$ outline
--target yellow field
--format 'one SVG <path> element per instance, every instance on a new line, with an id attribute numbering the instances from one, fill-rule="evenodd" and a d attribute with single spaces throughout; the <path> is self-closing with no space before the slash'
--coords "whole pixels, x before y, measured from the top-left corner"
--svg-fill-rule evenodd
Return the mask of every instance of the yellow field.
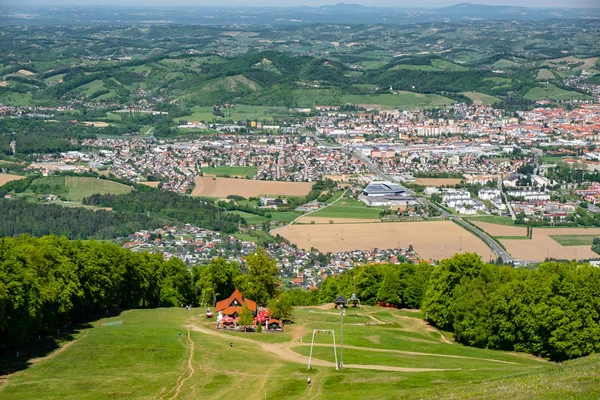
<path id="1" fill-rule="evenodd" d="M 505 246 L 508 251 L 514 258 L 531 261 L 542 261 L 547 258 L 568 259 L 584 259 L 597 258 L 600 256 L 592 251 L 590 246 L 563 246 L 549 236 L 552 235 L 598 235 L 600 238 L 600 228 L 542 228 L 534 227 L 532 239 L 500 239 L 501 243 Z M 526 227 L 506 226 L 493 224 L 482 222 L 473 222 L 493 236 L 526 236 Z"/>
<path id="2" fill-rule="evenodd" d="M 157 188 L 159 186 L 160 182 L 138 182 L 141 184 L 155 188 Z"/>
<path id="3" fill-rule="evenodd" d="M 433 186 L 438 187 L 450 185 L 456 185 L 460 183 L 462 179 L 454 178 L 418 178 L 415 183 L 422 186 Z"/>
<path id="4" fill-rule="evenodd" d="M 222 178 L 206 177 L 195 177 L 195 187 L 191 196 L 220 197 L 226 197 L 229 195 L 237 195 L 245 197 L 255 197 L 263 195 L 306 196 L 310 191 L 313 184 L 309 182 L 290 182 L 264 181 L 245 179 Z"/>
<path id="5" fill-rule="evenodd" d="M 31 76 L 36 75 L 35 73 L 24 69 L 21 69 L 16 73 L 25 76 Z"/>
<path id="6" fill-rule="evenodd" d="M 85 121 L 87 122 L 83 122 L 83 125 L 95 127 L 106 127 L 111 126 L 111 125 L 105 122 L 93 121 Z"/>
<path id="7" fill-rule="evenodd" d="M 21 176 L 15 175 L 10 174 L 0 173 L 0 186 L 1 186 L 11 181 L 22 179 L 25 177 Z"/>
<path id="8" fill-rule="evenodd" d="M 438 260 L 450 257 L 459 252 L 476 252 L 486 261 L 494 257 L 490 249 L 478 238 L 451 221 L 431 221 L 429 222 L 369 223 L 345 224 L 293 225 L 280 229 L 277 233 L 304 249 L 316 248 L 324 252 L 348 251 L 357 249 L 361 250 L 395 248 L 407 248 L 412 245 L 421 258 Z"/>
<path id="9" fill-rule="evenodd" d="M 6 81 L 0 81 L 0 87 L 4 87 L 8 86 L 8 82 Z"/>

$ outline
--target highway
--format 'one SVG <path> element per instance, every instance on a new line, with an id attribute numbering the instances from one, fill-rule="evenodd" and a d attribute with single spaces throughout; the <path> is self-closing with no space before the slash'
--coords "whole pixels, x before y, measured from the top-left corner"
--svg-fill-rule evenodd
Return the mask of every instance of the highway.
<path id="1" fill-rule="evenodd" d="M 426 206 L 430 205 L 440 211 L 443 218 L 455 221 L 465 229 L 472 233 L 484 241 L 489 248 L 493 250 L 496 255 L 501 258 L 504 263 L 510 263 L 516 260 L 508 253 L 495 241 L 486 233 L 475 228 L 467 223 L 459 216 L 452 215 L 438 205 L 423 198 L 416 199 L 422 204 Z M 352 155 L 364 163 L 370 171 L 376 175 L 381 179 L 393 182 L 393 178 L 385 174 L 376 167 L 369 159 L 358 152 L 353 152 L 344 145 L 341 149 L 348 154 Z M 323 146 L 331 147 L 331 146 L 311 132 L 305 132 L 318 143 Z"/>
<path id="2" fill-rule="evenodd" d="M 456 222 L 464 228 L 478 237 L 485 242 L 487 246 L 493 250 L 496 255 L 500 257 L 504 263 L 510 263 L 515 261 L 513 257 L 508 253 L 495 241 L 485 232 L 479 230 L 475 228 L 467 223 L 459 216 L 453 215 L 449 213 L 445 210 L 434 203 L 430 202 L 426 199 L 420 199 L 425 204 L 430 205 L 442 213 L 442 217 Z"/>

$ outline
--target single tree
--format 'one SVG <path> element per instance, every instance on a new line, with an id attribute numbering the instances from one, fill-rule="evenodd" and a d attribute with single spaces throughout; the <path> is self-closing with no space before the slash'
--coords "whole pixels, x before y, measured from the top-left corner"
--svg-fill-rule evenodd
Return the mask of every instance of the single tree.
<path id="1" fill-rule="evenodd" d="M 239 315 L 238 324 L 244 326 L 244 330 L 246 330 L 246 327 L 253 324 L 254 320 L 252 313 L 252 312 L 245 302 L 244 303 L 241 310 Z"/>

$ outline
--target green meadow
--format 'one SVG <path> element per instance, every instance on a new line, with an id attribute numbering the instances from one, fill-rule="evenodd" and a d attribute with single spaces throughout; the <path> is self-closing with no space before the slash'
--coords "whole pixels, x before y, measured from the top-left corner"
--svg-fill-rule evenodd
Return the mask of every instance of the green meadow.
<path id="1" fill-rule="evenodd" d="M 94 194 L 124 194 L 132 191 L 132 187 L 119 183 L 107 180 L 89 177 L 57 176 L 51 177 L 42 177 L 37 179 L 33 182 L 32 187 L 43 185 L 47 185 L 50 187 L 45 192 L 49 194 L 65 195 L 70 201 L 80 202 L 84 198 Z"/>
<path id="2" fill-rule="evenodd" d="M 242 176 L 246 177 L 251 178 L 258 172 L 258 167 L 250 166 L 245 167 L 235 166 L 218 166 L 214 167 L 202 168 L 202 171 L 206 174 L 222 175 L 235 176 Z"/>
<path id="3" fill-rule="evenodd" d="M 99 320 L 80 330 L 57 350 L 41 358 L 30 360 L 27 366 L 0 379 L 0 399 L 104 399 L 108 398 L 151 399 L 197 398 L 220 399 L 243 396 L 248 399 L 372 399 L 443 398 L 466 399 L 597 398 L 600 394 L 600 357 L 596 355 L 556 365 L 528 355 L 464 347 L 427 325 L 420 314 L 401 310 L 366 307 L 346 310 L 343 323 L 343 369 L 335 370 L 333 336 L 324 332 L 316 334 L 311 369 L 306 368 L 313 329 L 335 330 L 337 357 L 341 357 L 339 311 L 328 306 L 295 308 L 292 323 L 285 326 L 285 333 L 235 333 L 214 330 L 214 320 L 204 318 L 203 309 L 186 310 L 182 308 L 125 311 L 120 316 Z M 306 385 L 310 376 L 313 385 Z M 106 322 L 121 322 L 117 326 Z"/>

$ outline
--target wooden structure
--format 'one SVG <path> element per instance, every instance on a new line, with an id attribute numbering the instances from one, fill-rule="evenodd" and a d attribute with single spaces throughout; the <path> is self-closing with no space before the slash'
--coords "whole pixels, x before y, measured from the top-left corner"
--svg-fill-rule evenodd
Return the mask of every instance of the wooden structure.
<path id="1" fill-rule="evenodd" d="M 221 312 L 223 316 L 229 316 L 233 318 L 237 318 L 241 312 L 243 304 L 246 304 L 251 311 L 253 316 L 257 316 L 257 305 L 255 301 L 245 298 L 240 291 L 236 289 L 228 298 L 217 302 L 215 310 L 217 313 Z"/>
<path id="2" fill-rule="evenodd" d="M 347 306 L 348 301 L 346 297 L 342 295 L 339 295 L 334 301 L 336 309 L 337 308 L 346 308 Z"/>

